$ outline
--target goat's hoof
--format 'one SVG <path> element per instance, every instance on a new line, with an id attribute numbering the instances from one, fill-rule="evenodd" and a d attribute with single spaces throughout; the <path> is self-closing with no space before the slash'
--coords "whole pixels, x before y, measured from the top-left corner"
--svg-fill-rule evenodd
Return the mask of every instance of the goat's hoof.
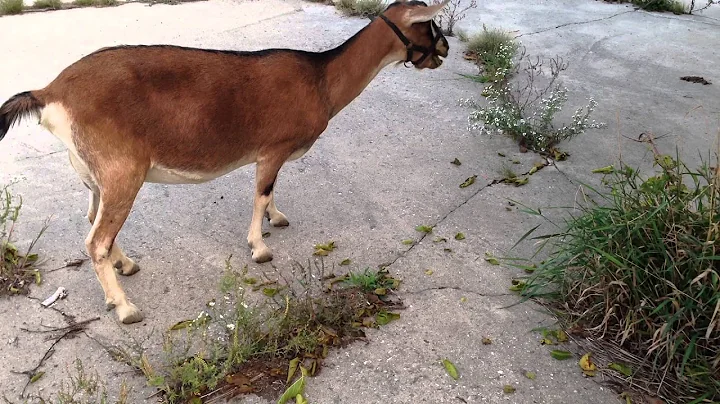
<path id="1" fill-rule="evenodd" d="M 289 226 L 289 222 L 286 216 L 282 214 L 278 216 L 270 219 L 270 224 L 275 227 L 285 227 Z"/>
<path id="2" fill-rule="evenodd" d="M 267 247 L 259 248 L 253 249 L 252 254 L 252 258 L 254 262 L 258 263 L 262 263 L 272 261 L 273 257 L 271 250 Z"/>
<path id="3" fill-rule="evenodd" d="M 143 316 L 140 311 L 133 303 L 127 302 L 127 303 L 116 307 L 116 312 L 120 321 L 125 324 L 130 324 L 142 321 L 143 320 Z"/>
<path id="4" fill-rule="evenodd" d="M 124 261 L 117 261 L 114 266 L 117 273 L 126 276 L 130 276 L 140 271 L 139 265 L 127 257 Z"/>

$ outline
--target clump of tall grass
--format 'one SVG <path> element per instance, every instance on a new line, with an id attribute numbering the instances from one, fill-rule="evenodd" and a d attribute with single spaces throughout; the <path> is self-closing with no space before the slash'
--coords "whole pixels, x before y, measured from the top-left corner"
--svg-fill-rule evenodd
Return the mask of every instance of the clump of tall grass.
<path id="1" fill-rule="evenodd" d="M 384 0 L 341 0 L 335 4 L 337 8 L 347 15 L 354 16 L 363 16 L 361 17 L 375 16 L 379 15 L 385 8 Z"/>
<path id="2" fill-rule="evenodd" d="M 21 14 L 24 9 L 24 5 L 23 0 L 0 0 L 0 16 L 5 15 L 10 15 Z"/>
<path id="3" fill-rule="evenodd" d="M 539 250 L 549 249 L 548 257 L 541 263 L 524 267 L 533 274 L 519 284 L 524 297 L 542 299 L 558 310 L 569 324 L 638 358 L 633 368 L 632 382 L 660 395 L 670 402 L 718 402 L 720 398 L 720 256 L 720 181 L 718 168 L 705 165 L 693 170 L 678 158 L 660 154 L 653 145 L 657 174 L 643 179 L 638 171 L 621 164 L 619 168 L 609 167 L 595 171 L 605 173 L 604 181 L 609 192 L 592 191 L 602 202 L 585 204 L 553 234 L 534 238 L 542 241 Z M 530 211 L 543 216 L 540 211 Z"/>

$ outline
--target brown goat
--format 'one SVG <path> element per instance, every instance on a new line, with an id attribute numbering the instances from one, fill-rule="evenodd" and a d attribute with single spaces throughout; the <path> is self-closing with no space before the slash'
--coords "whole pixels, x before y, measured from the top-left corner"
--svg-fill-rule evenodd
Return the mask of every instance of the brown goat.
<path id="1" fill-rule="evenodd" d="M 383 14 L 338 47 L 324 52 L 311 52 L 288 49 L 272 49 L 250 52 L 188 48 L 173 46 L 123 46 L 100 49 L 66 68 L 45 88 L 15 95 L 0 107 L 0 140 L 15 122 L 27 115 L 38 115 L 42 126 L 59 138 L 67 147 L 71 164 L 89 191 L 88 219 L 93 226 L 86 239 L 87 250 L 105 295 L 108 310 L 114 308 L 123 324 L 142 321 L 142 313 L 128 299 L 113 271 L 131 276 L 139 270 L 138 265 L 125 255 L 115 240 L 129 213 L 139 190 L 145 182 L 183 184 L 209 181 L 250 163 L 256 163 L 254 206 L 247 239 L 255 263 L 272 260 L 272 253 L 263 241 L 261 227 L 265 215 L 273 226 L 288 226 L 288 219 L 275 206 L 273 187 L 282 164 L 305 154 L 326 128 L 330 119 L 357 97 L 382 68 L 397 62 L 411 63 L 418 69 L 439 68 L 450 47 L 433 20 L 447 1 L 430 7 L 420 1 L 398 1 L 388 6 Z"/>

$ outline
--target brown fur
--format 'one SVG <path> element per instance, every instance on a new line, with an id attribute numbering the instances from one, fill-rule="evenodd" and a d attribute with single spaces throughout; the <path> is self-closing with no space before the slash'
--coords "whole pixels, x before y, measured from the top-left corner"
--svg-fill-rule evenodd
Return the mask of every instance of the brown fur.
<path id="1" fill-rule="evenodd" d="M 255 200 L 248 238 L 254 260 L 261 263 L 273 257 L 261 238 L 261 225 L 266 214 L 274 226 L 287 226 L 287 219 L 275 206 L 273 188 L 280 168 L 291 157 L 295 158 L 307 151 L 326 128 L 330 119 L 361 93 L 382 67 L 407 57 L 404 46 L 384 21 L 378 18 L 339 47 L 320 53 L 284 49 L 244 52 L 184 48 L 175 46 L 125 46 L 102 49 L 81 59 L 64 70 L 44 89 L 17 95 L 0 108 L 0 131 L 27 113 L 43 111 L 43 124 L 68 145 L 72 164 L 90 191 L 91 200 L 88 216 L 93 226 L 86 243 L 109 307 L 116 307 L 123 322 L 138 322 L 142 317 L 136 307 L 129 302 L 116 280 L 113 268 L 126 275 L 136 272 L 136 266 L 113 242 L 129 213 L 138 191 L 150 175 L 178 175 L 188 182 L 204 182 L 248 163 L 256 163 Z M 385 13 L 415 45 L 429 46 L 432 39 L 429 20 L 445 5 L 426 7 L 418 2 L 397 2 L 386 9 Z M 418 68 L 436 68 L 442 63 L 438 56 L 447 56 L 447 42 L 443 39 Z"/>

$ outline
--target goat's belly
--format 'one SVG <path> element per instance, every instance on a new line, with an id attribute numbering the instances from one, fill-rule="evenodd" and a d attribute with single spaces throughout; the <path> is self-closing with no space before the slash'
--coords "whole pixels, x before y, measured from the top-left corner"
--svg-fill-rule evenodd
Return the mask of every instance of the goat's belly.
<path id="1" fill-rule="evenodd" d="M 210 181 L 229 173 L 255 161 L 251 159 L 244 159 L 232 165 L 223 169 L 213 172 L 191 171 L 170 168 L 155 164 L 148 171 L 146 175 L 145 182 L 151 183 L 174 184 L 198 184 Z"/>

